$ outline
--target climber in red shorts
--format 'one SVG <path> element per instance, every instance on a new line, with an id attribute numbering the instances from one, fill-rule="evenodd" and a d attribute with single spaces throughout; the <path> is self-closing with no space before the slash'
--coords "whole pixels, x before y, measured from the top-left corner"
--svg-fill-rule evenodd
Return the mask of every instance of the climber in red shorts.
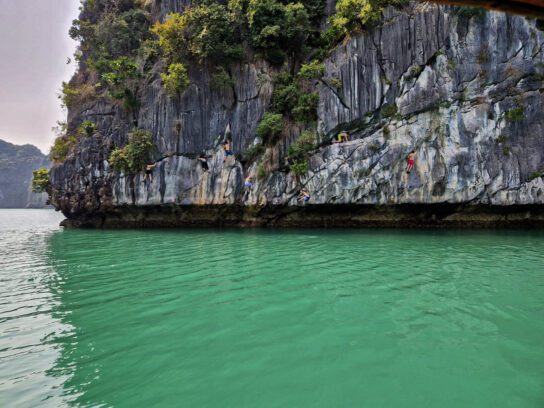
<path id="1" fill-rule="evenodd" d="M 416 154 L 415 150 L 413 150 L 408 154 L 407 158 L 407 162 L 406 173 L 409 174 L 410 174 L 414 166 L 415 162 L 415 158 Z"/>

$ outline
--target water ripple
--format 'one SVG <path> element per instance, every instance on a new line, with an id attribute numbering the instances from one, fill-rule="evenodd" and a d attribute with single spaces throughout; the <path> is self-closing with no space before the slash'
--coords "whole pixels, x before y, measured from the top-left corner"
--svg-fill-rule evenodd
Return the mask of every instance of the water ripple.
<path id="1" fill-rule="evenodd" d="M 252 230 L 126 231 L 61 231 L 56 225 L 60 218 L 52 212 L 0 212 L 0 406 L 136 407 L 185 405 L 202 407 L 329 406 L 542 406 L 544 353 L 544 273 L 542 268 L 544 235 L 540 232 L 370 231 L 256 231 Z"/>

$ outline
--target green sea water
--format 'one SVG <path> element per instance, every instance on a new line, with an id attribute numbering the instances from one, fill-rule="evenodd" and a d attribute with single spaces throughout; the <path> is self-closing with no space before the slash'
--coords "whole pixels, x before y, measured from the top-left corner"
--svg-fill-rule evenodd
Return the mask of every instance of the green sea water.
<path id="1" fill-rule="evenodd" d="M 62 217 L 50 210 L 1 210 L 0 215 L 0 407 L 495 407 L 544 407 L 544 232 L 538 231 L 273 230 L 106 231 L 64 230 L 57 226 Z"/>

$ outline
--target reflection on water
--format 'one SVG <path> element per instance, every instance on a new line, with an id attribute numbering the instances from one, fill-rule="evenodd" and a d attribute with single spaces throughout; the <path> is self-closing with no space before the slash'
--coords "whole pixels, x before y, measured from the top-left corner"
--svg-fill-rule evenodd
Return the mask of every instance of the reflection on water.
<path id="1" fill-rule="evenodd" d="M 542 267 L 544 235 L 540 232 L 340 231 L 62 231 L 50 226 L 40 233 L 13 228 L 1 238 L 18 251 L 2 252 L 10 273 L 3 272 L 0 293 L 0 406 L 105 406 L 126 407 L 171 406 L 253 407 L 258 406 L 411 406 L 542 407 L 544 400 L 544 271 Z"/>
<path id="2" fill-rule="evenodd" d="M 0 407 L 25 406 L 59 406 L 63 404 L 62 387 L 68 376 L 50 376 L 48 373 L 60 354 L 53 339 L 71 330 L 70 326 L 62 323 L 54 312 L 60 300 L 49 290 L 50 282 L 58 279 L 55 269 L 49 263 L 50 254 L 47 247 L 49 238 L 55 231 L 62 217 L 52 211 L 38 210 L 0 210 L 0 397 Z"/>

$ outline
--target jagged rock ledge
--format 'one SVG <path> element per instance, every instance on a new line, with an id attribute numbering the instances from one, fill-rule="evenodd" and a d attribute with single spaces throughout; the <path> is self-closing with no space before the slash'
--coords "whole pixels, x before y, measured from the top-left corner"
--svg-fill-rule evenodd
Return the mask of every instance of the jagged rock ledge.
<path id="1" fill-rule="evenodd" d="M 117 207 L 106 213 L 88 215 L 77 218 L 66 219 L 61 225 L 68 228 L 104 228 L 108 229 L 141 228 L 220 227 L 289 227 L 312 228 L 342 227 L 363 228 L 373 227 L 402 228 L 422 227 L 429 228 L 496 228 L 507 227 L 540 228 L 544 227 L 544 207 L 540 205 L 487 206 L 483 205 L 464 205 L 443 203 L 430 205 L 408 204 L 390 206 L 354 205 L 267 206 L 263 207 L 210 205 L 198 206 L 194 205 L 130 206 Z"/>

